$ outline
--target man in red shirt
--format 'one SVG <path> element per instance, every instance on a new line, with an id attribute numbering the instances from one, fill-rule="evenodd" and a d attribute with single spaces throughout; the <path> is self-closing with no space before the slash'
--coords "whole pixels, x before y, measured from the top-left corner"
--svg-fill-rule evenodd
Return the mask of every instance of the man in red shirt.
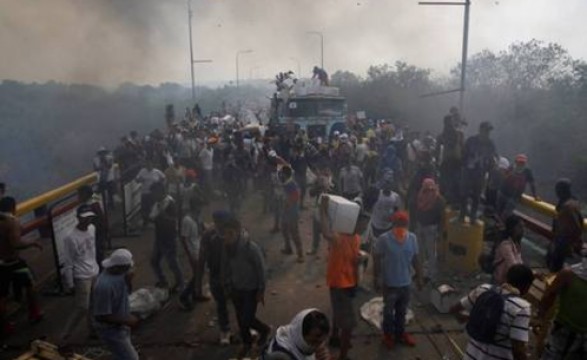
<path id="1" fill-rule="evenodd" d="M 329 252 L 327 270 L 327 282 L 330 292 L 331 305 L 333 313 L 332 337 L 330 342 L 331 346 L 340 346 L 339 360 L 347 359 L 347 355 L 350 348 L 352 331 L 356 324 L 355 311 L 353 305 L 353 300 L 358 282 L 358 268 L 360 257 L 360 247 L 361 239 L 360 235 L 364 232 L 368 224 L 369 217 L 360 215 L 357 220 L 354 233 L 350 234 L 337 233 L 331 231 L 328 207 L 329 200 L 328 196 L 322 196 L 321 213 L 322 234 L 329 244 Z"/>

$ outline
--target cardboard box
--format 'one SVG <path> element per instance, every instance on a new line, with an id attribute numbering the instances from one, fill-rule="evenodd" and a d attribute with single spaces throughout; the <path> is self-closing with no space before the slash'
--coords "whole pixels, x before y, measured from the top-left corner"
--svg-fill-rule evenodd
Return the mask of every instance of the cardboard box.
<path id="1" fill-rule="evenodd" d="M 451 285 L 443 284 L 431 290 L 430 300 L 439 313 L 444 314 L 449 313 L 450 308 L 454 305 L 460 300 L 459 296 L 457 292 Z"/>

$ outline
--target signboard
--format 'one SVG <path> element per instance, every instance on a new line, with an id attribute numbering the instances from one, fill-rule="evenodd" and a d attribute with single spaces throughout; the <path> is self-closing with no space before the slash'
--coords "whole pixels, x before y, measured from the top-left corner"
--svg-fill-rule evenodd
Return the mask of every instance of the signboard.
<path id="1" fill-rule="evenodd" d="M 130 219 L 135 216 L 139 212 L 141 205 L 141 194 L 142 184 L 134 180 L 133 180 L 125 184 L 124 185 L 125 214 L 124 214 L 127 219 Z"/>
<path id="2" fill-rule="evenodd" d="M 63 264 L 64 252 L 64 240 L 75 227 L 77 224 L 76 207 L 60 215 L 56 216 L 52 218 L 52 225 L 54 233 L 55 245 L 56 249 L 55 250 L 58 256 L 59 266 L 61 268 Z"/>
<path id="3" fill-rule="evenodd" d="M 356 114 L 356 118 L 360 120 L 362 120 L 366 119 L 366 112 L 364 111 L 357 111 Z"/>

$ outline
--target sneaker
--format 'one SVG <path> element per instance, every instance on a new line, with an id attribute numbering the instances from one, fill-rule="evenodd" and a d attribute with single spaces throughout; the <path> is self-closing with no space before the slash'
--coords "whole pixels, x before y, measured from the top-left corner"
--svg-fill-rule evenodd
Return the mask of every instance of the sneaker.
<path id="1" fill-rule="evenodd" d="M 220 337 L 220 345 L 225 346 L 226 346 L 230 345 L 231 341 L 230 342 L 231 337 L 231 333 L 228 331 L 226 332 L 221 332 Z"/>
<path id="2" fill-rule="evenodd" d="M 302 256 L 298 256 L 296 261 L 298 262 L 296 263 L 304 263 L 305 261 L 303 254 Z"/>
<path id="3" fill-rule="evenodd" d="M 395 345 L 395 341 L 393 335 L 389 334 L 384 334 L 382 340 L 383 345 L 389 350 L 391 350 L 393 349 Z"/>
<path id="4" fill-rule="evenodd" d="M 408 346 L 412 347 L 416 346 L 416 342 L 414 336 L 408 333 L 404 333 L 399 337 L 399 341 L 404 344 Z"/>
<path id="5" fill-rule="evenodd" d="M 316 255 L 317 253 L 317 251 L 313 250 L 308 250 L 307 252 L 306 250 L 306 255 L 313 256 L 311 255 Z"/>
<path id="6" fill-rule="evenodd" d="M 292 255 L 293 253 L 294 252 L 290 249 L 282 249 L 281 252 L 282 254 L 287 255 Z"/>

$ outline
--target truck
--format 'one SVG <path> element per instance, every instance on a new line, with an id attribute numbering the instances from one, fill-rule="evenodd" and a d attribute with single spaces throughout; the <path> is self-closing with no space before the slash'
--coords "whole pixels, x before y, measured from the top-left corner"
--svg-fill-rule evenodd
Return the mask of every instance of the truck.
<path id="1" fill-rule="evenodd" d="M 304 130 L 309 138 L 317 138 L 328 139 L 336 131 L 343 133 L 345 128 L 347 108 L 346 101 L 337 87 L 320 85 L 311 80 L 297 80 L 291 85 L 284 84 L 274 95 L 271 104 L 271 114 L 269 128 L 280 134 L 287 133 L 295 133 L 299 130 Z"/>

